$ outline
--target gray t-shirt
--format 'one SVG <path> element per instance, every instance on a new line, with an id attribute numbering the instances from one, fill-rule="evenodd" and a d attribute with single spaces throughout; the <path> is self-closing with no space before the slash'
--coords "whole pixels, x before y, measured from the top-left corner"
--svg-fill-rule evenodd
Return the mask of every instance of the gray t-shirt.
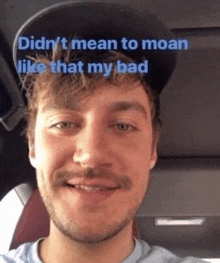
<path id="1" fill-rule="evenodd" d="M 176 256 L 167 250 L 161 247 L 156 246 L 150 247 L 145 241 L 135 239 L 135 246 L 133 252 L 129 256 L 129 257 L 120 263 L 204 263 L 204 261 L 192 257 L 180 258 Z M 16 249 L 8 251 L 6 254 L 0 255 L 0 263 L 44 263 L 40 259 L 38 255 L 38 244 L 43 239 L 39 239 L 39 240 L 33 243 L 27 243 L 23 244 Z"/>

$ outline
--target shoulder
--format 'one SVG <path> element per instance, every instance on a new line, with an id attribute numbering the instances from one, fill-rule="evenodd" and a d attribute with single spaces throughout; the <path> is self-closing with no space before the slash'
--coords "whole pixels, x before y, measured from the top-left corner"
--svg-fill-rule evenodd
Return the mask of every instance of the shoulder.
<path id="1" fill-rule="evenodd" d="M 153 257 L 157 257 L 162 259 L 161 262 L 172 263 L 205 263 L 204 261 L 198 258 L 192 257 L 187 257 L 181 258 L 177 256 L 168 250 L 164 248 L 156 246 L 153 246 L 149 254 Z"/>
<path id="2" fill-rule="evenodd" d="M 38 245 L 38 244 L 40 240 L 37 241 L 33 243 L 33 242 L 26 243 L 21 245 L 16 249 L 11 250 L 4 254 L 1 254 L 0 257 L 0 263 L 30 263 L 34 262 L 39 263 L 43 263 L 39 260 L 37 251 Z"/>
<path id="3" fill-rule="evenodd" d="M 26 258 L 27 252 L 32 244 L 33 243 L 26 243 L 24 244 L 23 244 L 16 249 L 11 250 L 6 253 L 2 255 L 0 255 L 0 263 L 5 262 L 9 263 L 20 262 L 27 262 L 27 256 Z"/>
<path id="4" fill-rule="evenodd" d="M 142 263 L 151 263 L 155 262 L 160 263 L 204 263 L 206 262 L 198 258 L 190 257 L 181 258 L 175 255 L 171 252 L 164 248 L 158 246 L 154 246 L 150 247 L 146 242 L 142 240 L 138 240 L 139 245 L 142 246 L 142 255 L 139 262 Z"/>

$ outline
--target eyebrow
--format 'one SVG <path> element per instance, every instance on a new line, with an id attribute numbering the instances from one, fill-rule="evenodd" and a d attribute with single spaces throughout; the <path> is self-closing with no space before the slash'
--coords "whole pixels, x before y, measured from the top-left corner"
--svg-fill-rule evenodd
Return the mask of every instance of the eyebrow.
<path id="1" fill-rule="evenodd" d="M 124 111 L 133 110 L 137 111 L 141 113 L 146 117 L 147 115 L 145 108 L 142 104 L 136 101 L 118 101 L 110 104 L 109 107 L 112 112 L 120 112 Z M 61 109 L 66 109 L 80 112 L 81 110 L 78 103 L 74 103 L 67 106 L 67 105 L 60 106 L 52 102 L 52 103 L 47 104 L 42 108 L 42 112 L 44 112 L 48 110 Z"/>
<path id="2" fill-rule="evenodd" d="M 42 111 L 41 109 L 42 113 L 43 113 L 47 111 L 54 110 L 66 109 L 74 111 L 80 111 L 79 105 L 78 105 L 75 103 L 74 103 L 67 105 L 59 105 L 59 102 L 57 105 L 55 102 L 51 102 L 43 106 Z"/>
<path id="3" fill-rule="evenodd" d="M 144 114 L 145 118 L 147 115 L 146 111 L 143 105 L 136 101 L 117 101 L 119 102 L 115 102 L 110 105 L 110 109 L 114 112 L 119 112 L 123 111 L 132 110 L 138 111 L 143 114 Z"/>

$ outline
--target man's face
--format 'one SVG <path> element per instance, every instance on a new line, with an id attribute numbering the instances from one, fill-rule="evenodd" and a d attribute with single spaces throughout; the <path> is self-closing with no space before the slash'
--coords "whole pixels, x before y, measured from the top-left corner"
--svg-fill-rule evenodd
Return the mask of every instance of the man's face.
<path id="1" fill-rule="evenodd" d="M 92 95 L 81 100 L 77 105 L 73 103 L 71 109 L 60 108 L 43 100 L 39 104 L 35 130 L 35 140 L 34 145 L 30 146 L 30 159 L 37 172 L 38 186 L 53 224 L 63 234 L 73 240 L 84 242 L 98 242 L 108 239 L 122 230 L 131 220 L 145 197 L 149 179 L 149 173 L 155 164 L 157 157 L 156 148 L 153 144 L 151 115 L 148 97 L 142 85 L 138 84 L 132 90 L 128 85 L 114 86 L 107 84 L 96 89 Z"/>

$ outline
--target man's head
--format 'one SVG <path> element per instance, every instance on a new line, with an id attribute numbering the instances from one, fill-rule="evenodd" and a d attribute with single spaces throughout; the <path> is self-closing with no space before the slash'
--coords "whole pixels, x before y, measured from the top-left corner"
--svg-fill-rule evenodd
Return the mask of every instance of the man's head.
<path id="1" fill-rule="evenodd" d="M 60 107 L 56 101 L 40 100 L 36 120 L 34 144 L 30 146 L 30 159 L 37 172 L 38 185 L 42 196 L 53 222 L 60 231 L 73 239 L 83 242 L 90 242 L 101 241 L 112 236 L 122 229 L 131 221 L 144 198 L 148 184 L 150 171 L 154 166 L 157 158 L 156 146 L 153 142 L 153 132 L 150 102 L 148 96 L 140 82 L 124 82 L 116 86 L 104 81 L 99 83 L 99 87 L 90 95 L 77 102 L 73 101 L 69 108 Z"/>
<path id="2" fill-rule="evenodd" d="M 160 123 L 158 99 L 157 95 L 168 80 L 175 63 L 165 67 L 168 56 L 155 55 L 156 51 L 151 59 L 153 71 L 147 76 L 135 74 L 118 74 L 114 68 L 109 78 L 98 74 L 55 74 L 48 71 L 42 74 L 25 77 L 24 83 L 29 85 L 28 126 L 27 132 L 30 152 L 29 157 L 32 164 L 36 169 L 39 189 L 51 219 L 51 228 L 53 233 L 61 233 L 72 240 L 87 243 L 100 242 L 106 240 L 127 229 L 131 232 L 131 225 L 132 219 L 143 200 L 148 187 L 150 170 L 154 167 L 157 159 L 156 147 L 158 140 Z M 92 31 L 96 38 L 114 38 L 114 30 L 120 35 L 123 29 L 127 28 L 125 21 L 129 22 L 128 15 L 132 14 L 131 10 L 124 10 L 114 6 L 104 4 L 103 9 L 107 19 L 98 21 Z M 91 52 L 80 54 L 80 59 L 86 63 L 90 61 L 102 61 L 115 62 L 119 58 L 124 61 L 135 61 L 133 52 L 130 57 L 122 52 Z M 73 60 L 72 52 L 67 50 L 63 54 L 58 54 L 58 58 L 66 62 L 77 61 L 75 56 Z M 36 59 L 49 65 L 51 61 L 57 59 L 56 52 L 50 56 L 40 56 Z M 111 16 L 115 12 L 121 14 L 123 23 L 120 27 Z M 100 3 L 97 5 L 88 3 L 89 11 L 98 15 L 97 10 L 102 7 Z M 61 11 L 62 15 L 70 9 L 69 4 Z M 90 33 L 89 37 L 94 37 L 91 33 L 91 28 L 85 31 Z M 36 15 L 26 28 L 37 18 Z M 92 16 L 87 12 L 88 21 Z M 140 19 L 135 11 L 133 16 Z M 115 26 L 109 26 L 112 20 Z M 90 22 L 86 26 L 91 27 Z"/>
<path id="3" fill-rule="evenodd" d="M 30 149 L 30 159 L 37 172 L 38 185 L 42 196 L 53 222 L 60 231 L 71 238 L 83 242 L 95 242 L 107 239 L 120 231 L 131 221 L 144 198 L 149 179 L 149 172 L 155 164 L 157 158 L 156 147 L 159 134 L 159 121 L 154 94 L 140 76 L 115 73 L 107 79 L 101 75 L 97 76 L 53 74 L 49 72 L 34 77 L 29 97 L 28 120 L 28 134 Z M 91 190 L 76 189 L 79 185 L 99 187 Z M 67 186 L 70 181 L 73 186 Z"/>

